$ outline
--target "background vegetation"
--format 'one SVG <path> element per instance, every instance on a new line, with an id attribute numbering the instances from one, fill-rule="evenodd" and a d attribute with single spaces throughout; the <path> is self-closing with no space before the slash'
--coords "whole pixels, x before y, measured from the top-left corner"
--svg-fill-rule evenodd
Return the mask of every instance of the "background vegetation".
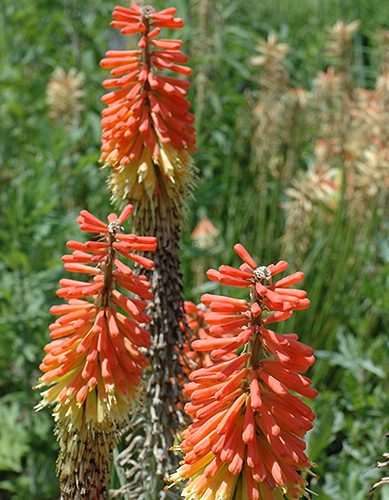
<path id="1" fill-rule="evenodd" d="M 163 8 L 173 3 L 187 23 L 182 35 L 194 69 L 191 96 L 197 118 L 199 148 L 196 158 L 200 176 L 194 199 L 190 200 L 182 250 L 187 297 L 196 301 L 209 287 L 202 273 L 207 267 L 233 263 L 232 246 L 239 240 L 265 264 L 275 261 L 287 250 L 293 271 L 301 262 L 307 275 L 304 285 L 312 299 L 312 309 L 300 314 L 296 323 L 287 326 L 316 348 L 318 360 L 311 374 L 320 393 L 313 406 L 318 415 L 316 428 L 309 438 L 310 455 L 317 464 L 319 477 L 310 484 L 320 499 L 363 499 L 380 473 L 373 466 L 385 449 L 384 434 L 389 425 L 388 370 L 389 243 L 387 214 L 385 210 L 388 184 L 380 180 L 380 188 L 357 219 L 348 209 L 349 198 L 341 195 L 334 209 L 316 212 L 310 219 L 308 244 L 300 248 L 299 239 L 285 247 L 287 215 L 283 207 L 288 198 L 287 185 L 265 165 L 258 154 L 268 142 L 267 130 L 258 138 L 258 121 L 252 111 L 263 98 L 260 82 L 261 70 L 250 63 L 258 38 L 275 31 L 290 47 L 284 66 L 291 77 L 288 87 L 311 90 L 314 77 L 331 63 L 324 50 L 328 27 L 340 19 L 349 22 L 358 18 L 362 24 L 352 43 L 352 86 L 373 89 L 380 64 L 378 30 L 389 27 L 389 4 L 380 0 L 177 0 L 170 2 L 159 0 L 154 5 Z M 102 216 L 111 209 L 105 184 L 106 172 L 97 168 L 100 134 L 101 82 L 105 76 L 98 63 L 108 48 L 119 48 L 123 42 L 108 26 L 114 2 L 103 0 L 6 0 L 0 12 L 0 131 L 0 498 L 51 500 L 58 494 L 55 472 L 56 446 L 52 436 L 52 421 L 48 411 L 36 415 L 32 409 L 40 397 L 31 390 L 39 375 L 38 367 L 48 335 L 49 306 L 56 302 L 54 291 L 62 271 L 60 257 L 65 251 L 65 242 L 77 236 L 76 215 L 82 207 Z M 47 83 L 58 65 L 68 71 L 73 68 L 85 75 L 80 100 L 83 106 L 73 124 L 50 114 L 46 96 Z M 320 137 L 320 123 L 309 121 L 296 128 L 284 121 L 279 130 L 298 130 L 290 183 L 315 162 L 314 141 Z M 195 226 L 206 215 L 217 230 L 203 245 L 190 235 Z M 273 154 L 292 150 L 281 143 Z M 338 109 L 333 116 L 343 117 L 343 111 Z"/>

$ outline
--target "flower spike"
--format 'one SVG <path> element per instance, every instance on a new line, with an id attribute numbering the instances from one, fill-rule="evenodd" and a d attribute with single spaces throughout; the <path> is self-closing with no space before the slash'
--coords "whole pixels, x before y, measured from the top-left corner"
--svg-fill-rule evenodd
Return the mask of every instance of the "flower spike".
<path id="1" fill-rule="evenodd" d="M 110 50 L 101 62 L 101 68 L 110 69 L 112 78 L 105 80 L 102 85 L 110 91 L 101 99 L 108 106 L 103 112 L 102 127 L 103 125 L 101 162 L 105 165 L 113 167 L 111 185 L 115 197 L 140 200 L 145 196 L 152 198 L 159 195 L 161 190 L 160 181 L 165 185 L 168 193 L 177 186 L 185 184 L 189 175 L 187 170 L 190 163 L 188 153 L 195 150 L 194 117 L 188 110 L 190 106 L 186 99 L 189 82 L 176 76 L 163 75 L 165 71 L 186 77 L 191 74 L 191 68 L 185 66 L 189 58 L 180 50 L 183 43 L 179 40 L 159 39 L 161 28 L 180 29 L 184 26 L 182 19 L 174 17 L 177 9 L 170 8 L 157 12 L 150 6 L 140 7 L 133 3 L 130 8 L 116 7 L 113 12 L 112 28 L 119 29 L 124 36 L 133 35 L 138 36 L 138 48 L 134 50 Z"/>
<path id="2" fill-rule="evenodd" d="M 127 7 L 118 6 L 114 10 L 111 26 L 125 36 L 130 36 L 133 43 L 129 50 L 109 50 L 100 65 L 111 72 L 110 77 L 102 83 L 108 92 L 102 99 L 106 106 L 102 113 L 102 134 L 101 163 L 110 170 L 109 185 L 114 201 L 123 200 L 134 204 L 135 226 L 139 233 L 158 237 L 158 248 L 154 255 L 155 271 L 146 270 L 155 299 L 147 309 L 152 320 L 150 326 L 152 340 L 149 357 L 153 370 L 148 371 L 145 398 L 139 409 L 139 416 L 144 422 L 142 432 L 151 437 L 144 442 L 139 442 L 137 430 L 134 426 L 125 439 L 129 446 L 118 457 L 127 481 L 120 492 L 127 491 L 132 495 L 154 495 L 163 488 L 164 481 L 176 467 L 176 457 L 169 452 L 178 431 L 184 423 L 183 409 L 181 350 L 185 337 L 180 326 L 184 313 L 183 287 L 179 250 L 182 224 L 185 214 L 186 201 L 195 181 L 196 171 L 191 155 L 196 146 L 194 120 L 187 97 L 191 69 L 187 66 L 188 58 L 182 51 L 183 41 L 165 38 L 164 30 L 180 30 L 184 25 L 173 7 L 158 11 L 149 5 L 141 6 L 134 3 Z M 143 461 L 147 466 L 140 471 L 136 464 Z"/>
<path id="3" fill-rule="evenodd" d="M 89 281 L 62 279 L 57 295 L 66 300 L 65 304 L 53 306 L 50 311 L 59 318 L 49 327 L 52 341 L 45 346 L 46 355 L 40 367 L 43 373 L 38 388 L 45 388 L 38 409 L 53 404 L 56 432 L 60 446 L 58 464 L 63 498 L 74 498 L 77 493 L 84 491 L 92 496 L 104 493 L 108 481 L 111 456 L 119 432 L 125 423 L 130 406 L 138 390 L 143 369 L 148 363 L 142 349 L 150 347 L 150 335 L 145 326 L 151 320 L 145 312 L 147 301 L 153 298 L 148 281 L 144 276 L 135 274 L 130 267 L 122 262 L 123 258 L 149 269 L 155 264 L 149 259 L 133 253 L 139 251 L 154 251 L 157 245 L 156 238 L 123 233 L 122 225 L 131 214 L 133 207 L 128 204 L 118 218 L 114 213 L 108 216 L 107 224 L 83 209 L 77 219 L 82 231 L 95 234 L 98 239 L 85 242 L 69 241 L 66 246 L 74 252 L 62 258 L 65 270 L 92 277 Z M 124 289 L 131 293 L 131 297 L 125 294 Z"/>
<path id="4" fill-rule="evenodd" d="M 247 289 L 250 295 L 248 300 L 237 299 L 226 296 L 206 294 L 202 296 L 202 303 L 210 309 L 204 314 L 208 326 L 207 337 L 192 341 L 192 348 L 201 354 L 207 353 L 211 363 L 192 372 L 185 390 L 191 398 L 185 409 L 194 421 L 183 433 L 183 440 L 180 447 L 184 455 L 184 462 L 170 479 L 175 482 L 186 481 L 182 496 L 192 500 L 204 500 L 208 498 L 220 498 L 258 500 L 262 499 L 299 498 L 304 492 L 307 483 L 300 473 L 309 468 L 310 462 L 304 451 L 305 445 L 301 438 L 311 429 L 315 414 L 296 394 L 312 399 L 318 392 L 310 386 L 310 380 L 302 374 L 314 363 L 313 350 L 299 341 L 296 334 L 279 335 L 268 326 L 289 318 L 294 312 L 310 306 L 304 290 L 289 288 L 303 279 L 303 273 L 298 272 L 282 278 L 276 276 L 289 266 L 284 260 L 270 266 L 259 266 L 243 246 L 239 244 L 233 248 L 243 261 L 241 267 L 220 266 L 218 271 L 208 270 L 208 278 L 223 284 Z"/>
<path id="5" fill-rule="evenodd" d="M 213 363 L 208 354 L 192 350 L 191 344 L 193 340 L 202 339 L 202 340 L 210 338 L 207 324 L 205 320 L 205 316 L 208 308 L 201 304 L 197 305 L 189 301 L 184 301 L 185 319 L 185 323 L 181 325 L 184 336 L 186 339 L 183 349 L 182 364 L 184 373 L 188 377 L 193 369 L 205 367 Z"/>

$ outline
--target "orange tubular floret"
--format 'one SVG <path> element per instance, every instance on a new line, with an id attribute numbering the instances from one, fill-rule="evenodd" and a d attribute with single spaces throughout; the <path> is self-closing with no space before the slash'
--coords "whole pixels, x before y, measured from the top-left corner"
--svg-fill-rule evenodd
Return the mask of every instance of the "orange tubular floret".
<path id="1" fill-rule="evenodd" d="M 249 289 L 250 301 L 218 295 L 203 294 L 202 303 L 210 309 L 204 313 L 207 335 L 191 344 L 194 352 L 210 353 L 210 363 L 193 371 L 189 377 L 191 381 L 186 387 L 186 392 L 192 399 L 184 408 L 195 421 L 184 432 L 185 439 L 181 445 L 185 462 L 192 467 L 182 466 L 171 478 L 187 482 L 182 492 L 185 498 L 202 498 L 205 493 L 215 498 L 227 483 L 230 487 L 229 498 L 234 498 L 235 485 L 244 484 L 247 498 L 261 500 L 281 497 L 298 498 L 304 493 L 306 482 L 299 473 L 311 465 L 304 452 L 305 444 L 301 439 L 312 426 L 315 415 L 293 392 L 308 398 L 315 398 L 318 392 L 310 386 L 310 380 L 301 374 L 314 362 L 313 349 L 299 342 L 296 334 L 278 334 L 264 326 L 288 319 L 294 312 L 308 307 L 309 303 L 304 290 L 288 289 L 304 277 L 299 271 L 272 283 L 272 277 L 286 269 L 288 265 L 284 260 L 274 265 L 258 267 L 243 245 L 237 244 L 235 250 L 245 263 L 239 268 L 220 266 L 218 270 L 208 270 L 208 278 L 221 284 Z"/>
<path id="2" fill-rule="evenodd" d="M 105 413 L 98 416 L 100 424 L 102 417 L 107 426 L 113 417 L 108 409 L 113 408 L 115 416 L 125 421 L 128 406 L 136 391 L 147 360 L 137 347 L 150 347 L 150 333 L 138 323 L 147 323 L 151 320 L 143 311 L 152 295 L 149 290 L 150 286 L 144 276 L 135 275 L 130 267 L 121 262 L 115 245 L 120 237 L 128 240 L 132 252 L 136 244 L 148 250 L 156 246 L 155 238 L 123 234 L 121 226 L 133 211 L 133 206 L 127 205 L 118 217 L 114 214 L 108 215 L 108 223 L 103 222 L 85 210 L 81 211 L 78 220 L 81 230 L 88 226 L 92 232 L 98 232 L 104 242 L 89 241 L 85 243 L 69 242 L 67 247 L 74 250 L 72 255 L 63 257 L 65 270 L 89 275 L 96 283 L 64 279 L 60 280 L 61 288 L 57 294 L 67 299 L 69 303 L 51 307 L 51 312 L 59 316 L 49 328 L 52 341 L 45 347 L 46 355 L 41 366 L 42 371 L 41 386 L 51 385 L 43 394 L 43 404 L 57 404 L 55 411 L 59 412 L 63 406 L 68 417 L 78 423 L 78 408 L 94 409 L 87 418 L 97 419 L 96 401 L 100 400 Z M 133 261 L 150 269 L 154 265 L 151 260 L 131 253 L 128 257 Z M 139 297 L 129 298 L 115 290 L 116 282 Z M 125 314 L 116 309 L 117 304 Z M 87 266 L 81 262 L 89 262 Z M 111 399 L 107 400 L 108 392 Z M 69 405 L 70 411 L 65 410 Z"/>

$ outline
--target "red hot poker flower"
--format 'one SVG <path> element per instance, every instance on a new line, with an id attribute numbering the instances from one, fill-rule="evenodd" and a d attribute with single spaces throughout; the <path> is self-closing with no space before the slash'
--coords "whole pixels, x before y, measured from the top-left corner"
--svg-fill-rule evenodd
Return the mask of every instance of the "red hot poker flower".
<path id="1" fill-rule="evenodd" d="M 184 440 L 179 448 L 185 453 L 184 463 L 172 477 L 175 482 L 187 480 L 182 496 L 191 500 L 219 498 L 258 500 L 262 499 L 299 498 L 304 492 L 306 482 L 299 473 L 309 467 L 310 463 L 304 452 L 305 444 L 301 439 L 312 426 L 315 415 L 294 393 L 310 398 L 316 397 L 317 393 L 310 385 L 310 380 L 300 374 L 315 362 L 312 349 L 299 342 L 296 334 L 279 335 L 270 329 L 269 325 L 287 319 L 296 311 L 310 307 L 305 291 L 290 287 L 302 280 L 304 273 L 295 273 L 273 282 L 274 276 L 287 269 L 287 262 L 281 261 L 274 265 L 259 267 L 243 246 L 239 244 L 233 248 L 245 263 L 238 269 L 226 265 L 208 272 L 209 278 L 222 284 L 249 289 L 250 301 L 217 295 L 204 295 L 201 302 L 210 308 L 205 318 L 209 326 L 209 338 L 196 340 L 191 344 L 195 351 L 208 353 L 213 361 L 210 366 L 196 370 L 190 376 L 191 381 L 185 389 L 192 399 L 187 408 L 194 421 L 183 433 Z M 218 361 L 230 353 L 231 358 L 223 362 Z"/>
<path id="2" fill-rule="evenodd" d="M 209 332 L 209 326 L 205 319 L 209 310 L 210 309 L 202 304 L 197 305 L 189 301 L 185 301 L 184 305 L 185 311 L 185 317 L 186 325 L 182 324 L 182 329 L 186 338 L 183 348 L 183 352 L 180 358 L 183 371 L 187 378 L 180 377 L 182 387 L 184 387 L 183 392 L 184 396 L 188 396 L 185 392 L 185 383 L 188 377 L 192 381 L 196 381 L 196 377 L 195 373 L 201 375 L 201 368 L 206 368 L 215 364 L 217 362 L 211 358 L 209 353 L 204 351 L 197 351 L 192 348 L 192 345 L 195 340 L 207 341 L 212 341 L 213 337 Z M 185 405 L 185 412 L 192 417 L 194 409 L 191 403 Z M 229 353 L 216 361 L 221 363 L 234 357 L 233 353 Z"/>
<path id="3" fill-rule="evenodd" d="M 62 279 L 57 294 L 68 303 L 52 307 L 51 312 L 59 318 L 50 326 L 51 342 L 45 346 L 46 355 L 40 367 L 43 373 L 38 388 L 47 388 L 42 394 L 43 399 L 37 409 L 54 404 L 53 414 L 56 422 L 56 433 L 60 450 L 57 466 L 63 498 L 76 498 L 81 494 L 89 498 L 104 498 L 107 488 L 113 451 L 120 430 L 126 422 L 131 403 L 138 389 L 142 372 L 148 361 L 141 350 L 150 346 L 150 336 L 144 325 L 151 320 L 145 312 L 146 302 L 153 298 L 146 276 L 134 274 L 131 268 L 122 262 L 123 257 L 150 270 L 154 265 L 153 261 L 137 254 L 137 251 L 155 251 L 157 243 L 155 237 L 144 237 L 123 233 L 122 225 L 131 214 L 134 207 L 127 205 L 118 218 L 115 214 L 108 215 L 108 223 L 103 222 L 85 210 L 81 212 L 78 220 L 81 230 L 95 235 L 94 239 L 85 243 L 70 241 L 67 245 L 74 253 L 62 257 L 66 271 L 91 276 L 89 281 Z M 124 290 L 130 292 L 131 296 L 125 295 Z"/>
<path id="4" fill-rule="evenodd" d="M 151 6 L 141 7 L 133 3 L 128 8 L 118 7 L 114 8 L 112 27 L 120 30 L 123 35 L 132 37 L 130 50 L 110 50 L 101 62 L 102 67 L 111 71 L 111 77 L 103 83 L 108 92 L 102 99 L 106 106 L 102 114 L 102 143 L 101 162 L 110 169 L 109 186 L 115 199 L 133 200 L 136 207 L 136 224 L 142 234 L 158 235 L 160 245 L 154 257 L 156 267 L 152 281 L 156 305 L 148 308 L 152 319 L 152 346 L 149 357 L 153 365 L 161 367 L 149 374 L 145 397 L 149 403 L 145 407 L 150 414 L 144 421 L 152 440 L 146 448 L 141 443 L 142 451 L 131 444 L 140 442 L 135 435 L 128 435 L 129 448 L 124 454 L 128 459 L 128 476 L 133 471 L 143 484 L 149 485 L 149 476 L 152 468 L 157 483 L 171 472 L 173 458 L 168 452 L 183 417 L 179 401 L 181 397 L 181 353 L 177 351 L 182 339 L 180 324 L 183 305 L 179 255 L 180 226 L 184 217 L 186 199 L 195 181 L 195 169 L 190 154 L 195 148 L 194 116 L 189 112 L 190 105 L 186 98 L 189 85 L 187 78 L 192 71 L 187 66 L 187 57 L 182 51 L 182 40 L 166 39 L 162 31 L 181 29 L 185 23 L 175 16 L 176 10 L 171 7 L 158 12 Z M 129 457 L 140 454 L 148 457 L 144 460 L 148 465 L 140 474 Z"/>
<path id="5" fill-rule="evenodd" d="M 194 340 L 200 340 L 205 342 L 212 341 L 212 336 L 209 332 L 209 326 L 206 320 L 209 310 L 210 309 L 203 304 L 197 305 L 189 301 L 185 301 L 184 305 L 186 326 L 182 323 L 182 329 L 187 339 L 183 347 L 184 356 L 182 358 L 182 364 L 184 372 L 188 377 L 194 369 L 205 368 L 215 364 L 215 360 L 211 358 L 208 352 L 193 349 L 192 347 Z M 222 362 L 232 358 L 233 354 L 230 353 L 218 360 Z"/>
<path id="6" fill-rule="evenodd" d="M 82 231 L 94 233 L 99 239 L 83 243 L 71 240 L 66 244 L 74 253 L 63 256 L 64 268 L 68 271 L 91 276 L 92 280 L 87 282 L 62 278 L 57 295 L 66 300 L 66 304 L 53 306 L 50 311 L 59 317 L 50 327 L 51 342 L 45 346 L 46 355 L 40 367 L 43 373 L 39 387 L 50 386 L 43 394 L 41 407 L 51 404 L 55 405 L 54 414 L 60 419 L 65 416 L 72 426 L 81 427 L 85 424 L 92 425 L 98 424 L 107 429 L 126 419 L 129 405 L 139 385 L 143 368 L 148 361 L 140 349 L 150 347 L 150 334 L 141 324 L 148 323 L 150 318 L 144 311 L 148 300 L 152 299 L 150 285 L 144 276 L 135 274 L 120 258 L 124 257 L 148 269 L 154 266 L 151 260 L 135 253 L 139 251 L 154 251 L 157 243 L 155 237 L 140 237 L 133 234 L 124 234 L 121 227 L 134 208 L 128 204 L 118 218 L 114 213 L 108 216 L 108 224 L 101 221 L 85 210 L 81 211 L 78 221 Z M 131 292 L 131 298 L 123 294 L 118 288 Z"/>
<path id="7" fill-rule="evenodd" d="M 210 365 L 212 362 L 208 354 L 195 351 L 191 348 L 192 341 L 199 339 L 205 340 L 210 337 L 208 333 L 208 328 L 205 317 L 208 308 L 201 304 L 197 305 L 189 301 L 185 301 L 184 304 L 186 325 L 182 325 L 182 329 L 187 339 L 183 347 L 183 350 L 187 359 L 183 364 L 184 371 L 188 375 L 194 368 L 198 368 Z"/>
<path id="8" fill-rule="evenodd" d="M 185 25 L 180 18 L 175 18 L 176 8 L 170 8 L 157 12 L 151 6 L 141 7 L 133 3 L 130 8 L 118 7 L 114 9 L 111 26 L 120 30 L 123 35 L 138 35 L 138 49 L 108 51 L 100 66 L 111 71 L 112 78 L 104 81 L 103 86 L 111 91 L 102 98 L 107 107 L 103 112 L 102 124 L 103 128 L 101 162 L 114 168 L 111 184 L 115 195 L 129 198 L 142 199 L 145 193 L 149 196 L 154 196 L 158 190 L 158 175 L 162 175 L 162 179 L 169 189 L 170 183 L 181 185 L 185 180 L 190 161 L 187 152 L 193 152 L 195 148 L 194 116 L 188 111 L 190 106 L 186 99 L 187 89 L 189 84 L 188 80 L 162 74 L 166 70 L 187 77 L 192 70 L 185 65 L 189 58 L 181 51 L 182 41 L 158 38 L 162 28 L 173 29 L 180 29 Z"/>

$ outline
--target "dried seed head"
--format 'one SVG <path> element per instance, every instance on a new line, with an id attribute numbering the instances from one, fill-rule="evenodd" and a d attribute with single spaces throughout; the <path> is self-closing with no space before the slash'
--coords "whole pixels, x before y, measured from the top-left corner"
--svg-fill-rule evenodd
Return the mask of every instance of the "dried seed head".
<path id="1" fill-rule="evenodd" d="M 262 88 L 270 92 L 275 93 L 285 90 L 289 81 L 289 74 L 285 67 L 285 59 L 289 50 L 289 45 L 282 43 L 280 43 L 277 34 L 271 33 L 266 40 L 264 39 L 260 39 L 255 50 L 260 54 L 251 58 L 251 64 L 262 67 L 262 72 L 260 80 L 260 84 Z"/>
<path id="2" fill-rule="evenodd" d="M 76 126 L 78 122 L 80 113 L 84 108 L 82 101 L 85 95 L 83 88 L 85 82 L 85 78 L 83 74 L 78 72 L 72 67 L 67 73 L 62 67 L 57 67 L 54 71 L 48 83 L 46 92 L 47 96 L 47 102 L 49 109 L 49 115 L 52 120 L 56 122 L 62 122 L 66 126 L 71 128 Z"/>
<path id="3" fill-rule="evenodd" d="M 329 28 L 328 31 L 327 54 L 331 56 L 341 58 L 345 56 L 350 47 L 351 42 L 354 34 L 359 30 L 360 22 L 356 20 L 348 24 L 347 24 L 342 21 L 338 21 L 335 25 Z"/>

